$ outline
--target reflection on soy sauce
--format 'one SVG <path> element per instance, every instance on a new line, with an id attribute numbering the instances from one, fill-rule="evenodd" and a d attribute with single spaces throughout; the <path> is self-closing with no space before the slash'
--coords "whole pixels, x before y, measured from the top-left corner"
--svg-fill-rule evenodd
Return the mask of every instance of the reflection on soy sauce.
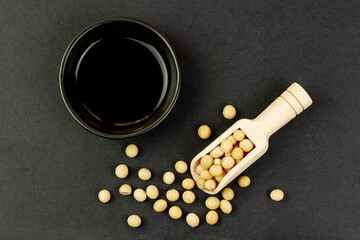
<path id="1" fill-rule="evenodd" d="M 114 36 L 110 36 L 93 42 L 81 55 L 76 65 L 75 73 L 77 88 L 77 94 L 80 101 L 91 115 L 99 121 L 110 125 L 121 126 L 132 124 L 141 121 L 150 117 L 161 104 L 166 94 L 168 82 L 168 75 L 164 61 L 158 51 L 152 46 L 139 40 Z"/>

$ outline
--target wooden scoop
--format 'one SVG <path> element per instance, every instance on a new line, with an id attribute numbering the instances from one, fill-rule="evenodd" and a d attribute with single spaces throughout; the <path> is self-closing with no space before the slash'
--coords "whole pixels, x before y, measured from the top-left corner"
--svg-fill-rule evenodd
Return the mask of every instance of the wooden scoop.
<path id="1" fill-rule="evenodd" d="M 190 168 L 192 176 L 196 182 L 199 176 L 195 169 L 200 163 L 201 157 L 207 154 L 216 147 L 236 130 L 240 129 L 244 131 L 246 135 L 254 144 L 254 149 L 249 152 L 245 157 L 228 172 L 217 186 L 214 191 L 202 190 L 209 194 L 215 194 L 220 191 L 245 170 L 266 152 L 268 148 L 268 141 L 270 136 L 312 104 L 312 100 L 305 90 L 297 83 L 294 83 L 285 91 L 257 117 L 251 120 L 247 119 L 243 119 L 239 120 L 229 128 L 209 145 L 193 158 Z"/>

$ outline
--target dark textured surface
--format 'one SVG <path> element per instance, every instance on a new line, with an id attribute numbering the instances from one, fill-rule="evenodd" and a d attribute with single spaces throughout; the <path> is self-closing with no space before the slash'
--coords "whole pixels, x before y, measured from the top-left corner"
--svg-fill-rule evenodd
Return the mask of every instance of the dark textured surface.
<path id="1" fill-rule="evenodd" d="M 140 1 L 19 1 L 1 0 L 0 5 L 0 108 L 0 239 L 171 239 L 175 238 L 252 239 L 360 239 L 359 117 L 360 35 L 360 5 L 358 1 Z M 86 131 L 73 120 L 63 104 L 58 88 L 58 68 L 64 50 L 76 33 L 89 24 L 104 17 L 125 16 L 141 19 L 153 25 L 165 34 L 172 43 L 179 57 L 182 73 L 182 88 L 177 104 L 163 123 L 147 134 L 128 141 L 118 141 L 101 138 Z M 196 190 L 198 199 L 195 204 L 187 206 L 179 202 L 185 213 L 193 211 L 201 216 L 201 225 L 195 229 L 188 228 L 184 220 L 170 220 L 166 213 L 155 213 L 152 209 L 153 200 L 140 203 L 116 193 L 119 185 L 126 181 L 136 187 L 144 187 L 148 184 L 137 179 L 136 172 L 139 167 L 148 167 L 154 172 L 151 181 L 160 187 L 162 198 L 167 187 L 161 181 L 162 173 L 173 168 L 174 163 L 180 158 L 188 161 L 214 138 L 234 122 L 223 118 L 220 111 L 225 104 L 233 104 L 238 110 L 238 117 L 255 117 L 294 81 L 300 82 L 313 98 L 315 104 L 271 137 L 269 152 L 246 171 L 252 180 L 250 188 L 240 189 L 232 182 L 236 197 L 232 202 L 234 209 L 231 215 L 220 214 L 220 221 L 215 227 L 204 223 L 205 208 L 203 202 L 206 195 Z M 197 127 L 203 123 L 211 125 L 214 137 L 207 141 L 200 140 L 196 134 Z M 118 163 L 126 163 L 132 171 L 126 180 L 118 180 L 113 172 Z M 124 147 L 130 142 L 138 144 L 142 153 L 135 159 L 125 158 Z M 144 222 L 139 229 L 130 229 L 125 222 L 129 214 L 140 214 Z M 270 190 L 277 187 L 285 190 L 285 200 L 279 203 L 271 201 L 268 196 Z M 97 192 L 105 187 L 113 193 L 112 202 L 104 205 L 97 200 Z M 179 173 L 175 188 L 181 189 Z"/>

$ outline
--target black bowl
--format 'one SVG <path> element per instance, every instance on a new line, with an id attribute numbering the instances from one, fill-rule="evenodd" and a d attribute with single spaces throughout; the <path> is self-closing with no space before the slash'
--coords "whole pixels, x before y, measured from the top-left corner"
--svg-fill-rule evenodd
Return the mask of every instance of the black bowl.
<path id="1" fill-rule="evenodd" d="M 104 137 L 120 139 L 132 137 L 142 134 L 150 130 L 156 126 L 169 114 L 177 99 L 180 89 L 180 74 L 178 61 L 172 47 L 167 39 L 158 30 L 146 23 L 134 19 L 121 17 L 105 19 L 97 22 L 87 27 L 78 34 L 71 42 L 67 48 L 62 59 L 59 76 L 60 89 L 64 103 L 74 119 L 82 126 L 91 132 Z M 94 117 L 86 108 L 77 95 L 76 84 L 77 80 L 75 74 L 76 63 L 90 44 L 106 35 L 111 34 L 118 34 L 150 44 L 154 46 L 164 61 L 167 72 L 167 87 L 165 91 L 165 96 L 158 106 L 153 111 L 140 121 L 137 121 L 130 124 L 120 125 L 109 124 Z M 146 99 L 141 100 L 146 101 Z"/>

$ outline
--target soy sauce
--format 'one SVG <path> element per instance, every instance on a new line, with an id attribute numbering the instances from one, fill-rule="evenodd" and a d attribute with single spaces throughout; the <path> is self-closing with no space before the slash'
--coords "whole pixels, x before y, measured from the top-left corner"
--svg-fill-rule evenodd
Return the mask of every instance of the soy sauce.
<path id="1" fill-rule="evenodd" d="M 155 47 L 151 45 L 136 39 L 113 36 L 99 39 L 90 44 L 78 59 L 75 70 L 76 84 L 78 98 L 90 115 L 98 121 L 108 124 L 118 126 L 133 124 L 146 119 L 151 116 L 160 105 L 165 96 L 167 89 L 167 73 L 165 64 L 160 54 Z"/>

